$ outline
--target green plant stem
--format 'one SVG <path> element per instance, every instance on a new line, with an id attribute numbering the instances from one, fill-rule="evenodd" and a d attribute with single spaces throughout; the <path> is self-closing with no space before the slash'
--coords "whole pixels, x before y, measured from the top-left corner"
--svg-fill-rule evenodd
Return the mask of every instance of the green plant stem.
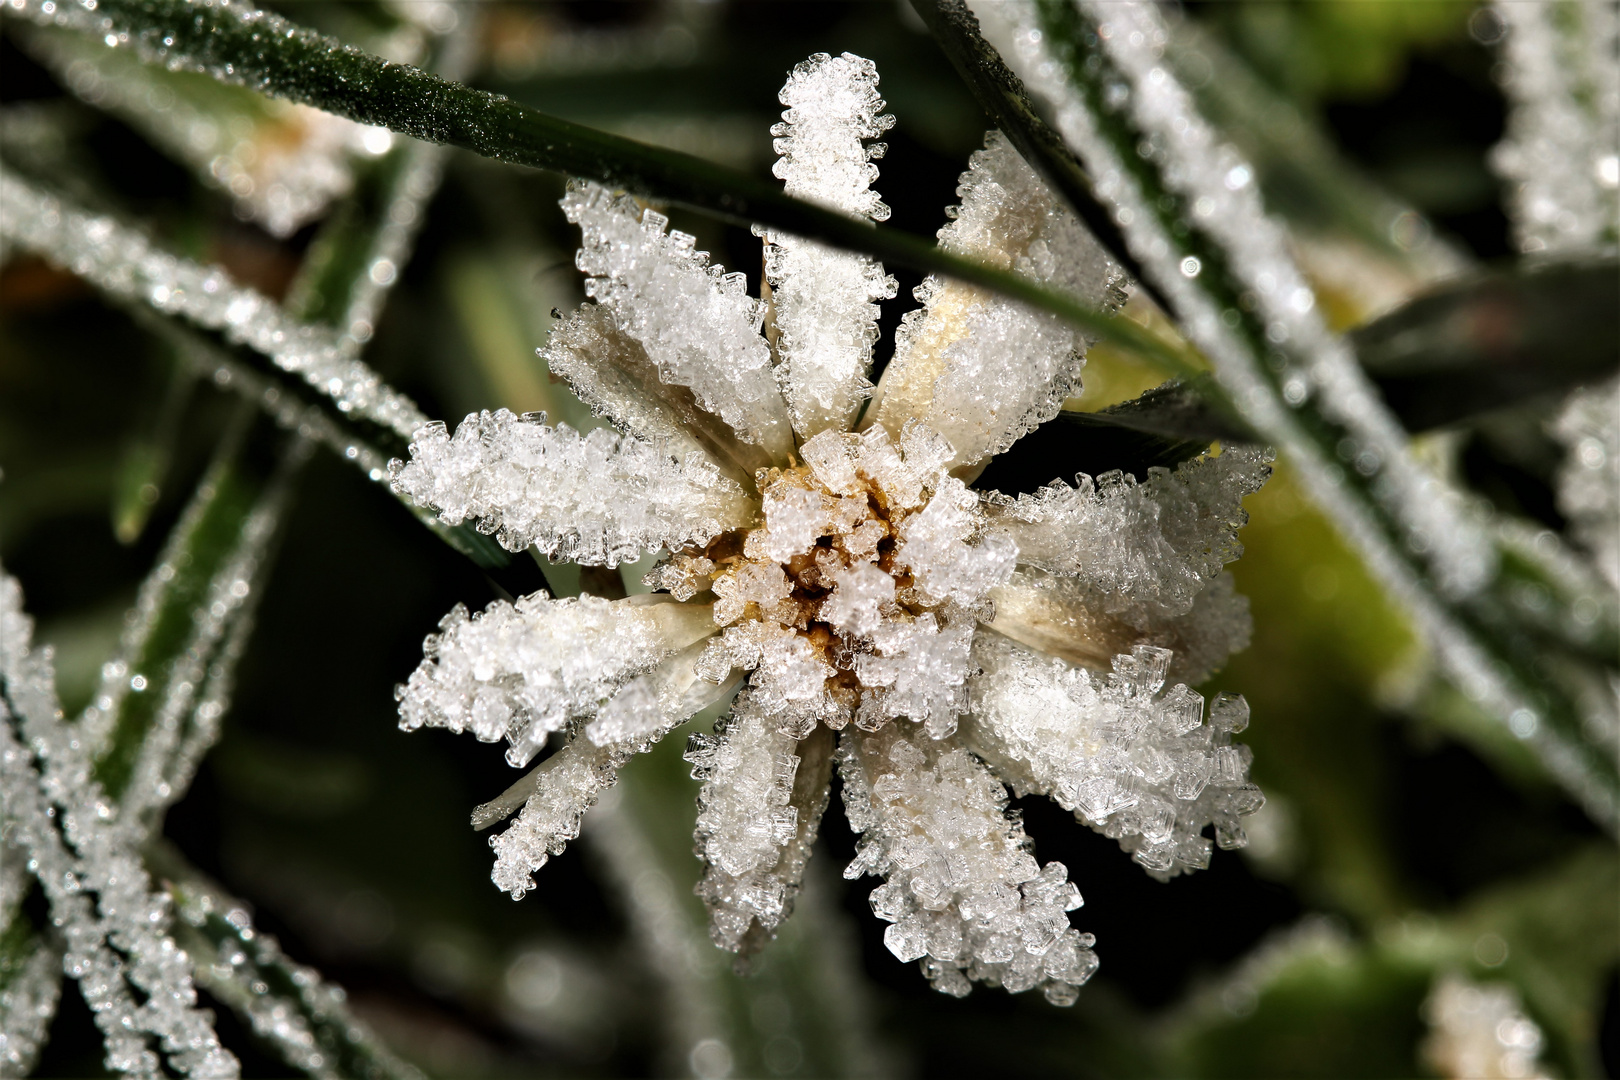
<path id="1" fill-rule="evenodd" d="M 206 72 L 219 79 L 424 140 L 454 146 L 507 163 L 554 170 L 588 178 L 740 224 L 760 224 L 924 272 L 941 274 L 1015 298 L 1144 356 L 1173 375 L 1191 374 L 1199 365 L 1183 347 L 1162 340 L 1128 319 L 1104 314 L 1016 275 L 946 253 L 929 240 L 889 228 L 876 228 L 785 194 L 775 185 L 686 154 L 658 149 L 542 113 L 501 96 L 452 82 L 412 66 L 394 63 L 242 4 L 199 4 L 188 0 L 99 0 L 92 13 L 75 0 L 61 0 L 46 13 L 40 0 L 25 0 L 21 13 L 37 21 L 63 23 L 131 46 L 146 61 Z"/>

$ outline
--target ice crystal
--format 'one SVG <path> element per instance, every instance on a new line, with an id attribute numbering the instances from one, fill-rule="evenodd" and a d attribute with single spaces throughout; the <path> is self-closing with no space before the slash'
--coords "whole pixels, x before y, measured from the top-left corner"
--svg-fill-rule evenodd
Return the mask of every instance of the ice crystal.
<path id="1" fill-rule="evenodd" d="M 857 854 L 844 875 L 880 874 L 887 881 L 870 895 L 874 914 L 891 924 L 883 938 L 891 952 L 902 961 L 917 960 L 936 989 L 954 996 L 966 995 L 971 979 L 1019 992 L 1039 986 L 1053 1003 L 1068 1004 L 1097 967 L 1092 938 L 1071 929 L 1066 912 L 1081 907 L 1082 899 L 1062 863 L 1037 864 L 1021 826 L 1006 814 L 1007 791 L 985 765 L 953 741 L 911 737 L 892 724 L 877 733 L 846 735 L 838 748 L 845 805 L 851 827 L 861 834 Z"/>
<path id="2" fill-rule="evenodd" d="M 1511 183 L 1509 205 L 1519 249 L 1528 252 L 1575 252 L 1615 242 L 1620 225 L 1620 16 L 1613 4 L 1592 0 L 1549 0 L 1535 3 L 1497 2 L 1493 9 L 1504 24 L 1504 84 L 1511 106 L 1506 137 L 1491 156 L 1496 170 Z"/>
<path id="3" fill-rule="evenodd" d="M 1237 555 L 1242 500 L 1266 479 L 1268 455 L 1234 448 L 1134 482 L 1110 475 L 1015 498 L 968 488 L 966 476 L 1059 408 L 1076 387 L 1084 340 L 1055 319 L 951 283 L 928 283 L 872 423 L 854 432 L 882 268 L 790 238 L 767 234 L 767 301 L 754 301 L 659 216 L 594 184 L 573 184 L 562 203 L 581 228 L 590 302 L 556 325 L 542 355 L 617 432 L 577 433 L 497 412 L 419 431 L 409 461 L 392 465 L 396 488 L 453 523 L 472 517 L 509 547 L 610 564 L 666 549 L 642 583 L 666 602 L 528 597 L 472 617 L 453 610 L 400 695 L 403 726 L 435 725 L 513 741 L 513 764 L 526 763 L 553 734 L 561 747 L 473 817 L 479 829 L 522 811 L 495 839 L 494 883 L 518 897 L 580 831 L 582 818 L 630 758 L 747 680 L 713 733 L 693 735 L 686 754 L 701 785 L 696 840 L 714 942 L 745 957 L 768 941 L 791 911 L 830 788 L 835 731 L 849 817 L 863 839 L 848 876 L 883 875 L 872 901 L 897 956 L 919 960 L 938 989 L 960 995 L 976 980 L 1069 1003 L 1096 966 L 1090 939 L 1068 925 L 1080 898 L 1061 863 L 1037 864 L 1003 786 L 1052 794 L 1164 876 L 1208 864 L 1210 824 L 1223 848 L 1244 842 L 1236 817 L 1259 806 L 1243 749 L 1229 745 L 1242 699 L 1220 700 L 1207 727 L 1195 692 L 1163 681 L 1200 679 L 1248 639 L 1248 612 L 1221 567 Z M 996 132 L 963 179 L 963 207 L 941 242 L 1105 305 L 1118 301 L 1118 269 Z M 881 217 L 868 141 L 887 127 L 871 64 L 848 55 L 813 57 L 790 76 L 776 133 L 789 190 L 856 216 Z"/>
<path id="4" fill-rule="evenodd" d="M 1465 1080 L 1544 1080 L 1549 1075 L 1537 1060 L 1546 1040 L 1537 1024 L 1524 1014 L 1517 993 L 1507 984 L 1478 984 L 1454 974 L 1440 978 L 1422 1008 L 1430 1030 L 1420 1049 L 1424 1060 L 1437 1076 Z"/>
<path id="5" fill-rule="evenodd" d="M 924 307 L 907 315 L 897 336 L 895 357 L 884 374 L 874 418 L 896 433 L 908 418 L 917 417 L 944 435 L 956 449 L 952 465 L 972 466 L 1009 448 L 1018 438 L 1055 416 L 1066 398 L 1080 393 L 1086 338 L 1059 318 L 961 284 L 930 277 L 916 291 Z M 992 132 L 961 178 L 958 193 L 964 201 L 938 235 L 943 249 L 1010 269 L 1100 309 L 1113 309 L 1123 302 L 1123 276 L 1068 208 L 1056 199 L 1000 132 Z"/>
<path id="6" fill-rule="evenodd" d="M 1218 456 L 1196 459 L 1174 470 L 1152 468 L 1143 484 L 1128 474 L 1114 472 L 1095 479 L 1082 475 L 1075 486 L 1058 483 L 999 505 L 996 519 L 1016 541 L 1022 564 L 1070 576 L 1101 598 L 1101 609 L 1141 626 L 1148 617 L 1184 615 L 1223 567 L 1242 553 L 1236 532 L 1248 521 L 1240 500 L 1258 490 L 1269 474 L 1270 453 L 1235 447 Z"/>
<path id="7" fill-rule="evenodd" d="M 1553 433 L 1565 447 L 1567 457 L 1557 473 L 1559 510 L 1570 520 L 1575 537 L 1588 549 L 1598 569 L 1614 588 L 1620 589 L 1620 381 L 1612 381 L 1605 386 L 1573 393 L 1553 425 Z"/>
<path id="8" fill-rule="evenodd" d="M 509 741 L 508 759 L 515 767 L 527 764 L 552 732 L 564 730 L 572 719 L 595 715 L 604 702 L 664 658 L 714 632 L 707 611 L 701 606 L 643 602 L 657 597 L 639 597 L 613 603 L 590 596 L 556 601 L 536 592 L 513 603 L 497 601 L 471 619 L 462 605 L 451 610 L 424 646 L 425 660 L 398 691 L 401 728 L 443 727 L 456 732 L 469 730 L 482 741 Z"/>
<path id="9" fill-rule="evenodd" d="M 0 763 L 6 832 L 27 853 L 29 868 L 43 889 L 65 948 L 62 970 L 75 979 L 103 1034 L 108 1068 L 137 1076 L 160 1076 L 163 1064 L 184 1076 L 237 1076 L 237 1060 L 217 1042 L 209 1013 L 198 1008 L 189 959 L 167 932 L 169 912 L 165 896 L 153 890 L 135 845 L 145 837 L 134 814 L 120 817 L 93 776 L 86 741 L 62 721 L 48 652 L 31 649 L 32 623 L 22 611 L 21 590 L 13 578 L 0 575 Z"/>
<path id="10" fill-rule="evenodd" d="M 707 253 L 695 250 L 695 237 L 678 231 L 666 231 L 668 218 L 592 182 L 572 183 L 562 203 L 567 219 L 581 226 L 582 240 L 577 267 L 588 276 L 585 293 L 610 312 L 618 329 L 640 344 L 664 381 L 690 388 L 700 406 L 722 418 L 742 439 L 764 448 L 777 460 L 785 459 L 793 444 L 785 405 L 773 377 L 768 346 L 759 333 L 764 306 L 746 295 L 746 276 L 709 264 Z"/>
<path id="11" fill-rule="evenodd" d="M 468 416 L 452 436 L 443 423 L 426 424 L 414 434 L 410 461 L 390 463 L 394 488 L 451 526 L 470 519 L 510 550 L 520 551 L 532 544 L 553 558 L 593 565 L 612 565 L 637 559 L 642 551 L 700 543 L 749 521 L 742 488 L 706 459 L 691 455 L 678 463 L 653 443 L 600 428 L 582 436 L 566 425 L 548 426 L 543 413 L 515 416 L 505 409 Z"/>
<path id="12" fill-rule="evenodd" d="M 1211 847 L 1202 831 L 1213 823 L 1216 843 L 1223 848 L 1243 847 L 1246 838 L 1238 819 L 1259 809 L 1265 800 L 1247 776 L 1252 753 L 1229 740 L 1248 725 L 1249 710 L 1242 698 L 1218 694 L 1204 724 L 1204 699 L 1182 683 L 1163 690 L 1172 653 L 1146 644 L 1116 658 L 1107 677 L 1046 657 L 989 630 L 979 631 L 973 653 L 984 673 L 973 682 L 973 719 L 965 740 L 1020 794 L 1046 794 L 1095 829 L 1114 839 L 1154 876 L 1163 879 L 1209 865 Z"/>
<path id="13" fill-rule="evenodd" d="M 877 334 L 877 300 L 894 297 L 898 285 L 874 259 L 837 251 L 775 231 L 755 230 L 766 238 L 765 265 L 781 362 L 778 371 L 797 435 L 804 440 L 824 430 L 848 430 L 872 388 L 867 378 Z M 846 53 L 836 58 L 820 53 L 797 66 L 780 92 L 784 120 L 771 129 L 780 158 L 773 171 L 790 194 L 866 220 L 885 221 L 891 212 L 870 189 L 885 144 L 865 144 L 893 127 L 894 117 L 880 114 L 885 104 L 877 94 L 877 72 L 871 61 Z"/>

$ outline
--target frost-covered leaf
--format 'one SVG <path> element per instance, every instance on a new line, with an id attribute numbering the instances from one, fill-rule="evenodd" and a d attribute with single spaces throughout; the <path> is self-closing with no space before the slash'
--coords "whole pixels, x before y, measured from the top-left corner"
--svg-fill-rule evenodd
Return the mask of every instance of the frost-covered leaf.
<path id="1" fill-rule="evenodd" d="M 0 233 L 20 247 L 32 250 L 86 280 L 115 299 L 142 303 L 223 335 L 233 343 L 250 347 L 333 400 L 342 412 L 356 414 L 406 439 L 428 419 L 413 402 L 387 385 L 327 329 L 298 323 L 266 296 L 237 284 L 223 268 L 202 265 L 162 250 L 139 231 L 108 216 L 95 214 L 43 190 L 0 166 Z"/>
<path id="2" fill-rule="evenodd" d="M 234 1012 L 289 1065 L 319 1080 L 359 1077 L 368 1080 L 422 1080 L 422 1073 L 394 1055 L 350 1009 L 344 989 L 325 980 L 315 969 L 295 962 L 283 952 L 276 938 L 255 926 L 249 906 L 227 894 L 166 845 L 159 845 L 152 857 L 175 908 L 174 934 L 191 959 L 199 985 Z"/>
<path id="3" fill-rule="evenodd" d="M 136 1076 L 160 1076 L 163 1064 L 183 1076 L 237 1076 L 237 1060 L 219 1044 L 208 1013 L 198 1007 L 188 959 L 167 933 L 168 910 L 162 894 L 155 892 L 134 846 L 145 837 L 138 813 L 119 814 L 93 777 L 86 740 L 62 721 L 48 651 L 31 648 L 32 622 L 22 611 L 21 588 L 8 576 L 0 576 L 0 764 L 6 833 L 23 850 L 50 906 L 52 921 L 65 944 L 64 970 L 74 977 L 103 1034 L 108 1068 Z"/>
<path id="4" fill-rule="evenodd" d="M 839 213 L 785 195 L 768 182 L 679 153 L 662 150 L 548 116 L 498 95 L 473 89 L 339 43 L 244 3 L 198 7 L 184 0 L 99 0 L 94 9 L 54 0 L 16 0 L 7 13 L 112 39 L 147 61 L 194 71 L 412 137 L 459 146 L 498 160 L 584 176 L 650 197 L 662 197 L 741 224 L 757 223 L 921 270 L 945 274 L 1022 299 L 1138 351 L 1180 373 L 1187 367 L 1185 353 L 1126 320 L 1102 314 L 1066 296 L 980 262 L 959 258 L 907 233 L 869 228 Z"/>
<path id="5" fill-rule="evenodd" d="M 372 148 L 388 149 L 389 134 L 310 107 L 262 97 L 247 89 L 226 85 L 202 75 L 144 63 L 128 52 L 67 30 L 41 28 L 21 36 L 26 49 L 56 74 L 77 98 L 122 118 L 235 202 L 241 213 L 278 237 L 287 237 L 324 212 L 333 200 L 348 194 L 355 180 L 351 157 L 370 158 Z"/>
<path id="6" fill-rule="evenodd" d="M 1498 604 L 1499 552 L 1486 519 L 1448 480 L 1423 465 L 1345 343 L 1329 332 L 1279 225 L 1267 216 L 1255 189 L 1255 169 L 1205 121 L 1163 60 L 1169 34 L 1156 6 L 1136 3 L 1039 3 L 1010 0 L 972 5 L 990 41 L 1050 110 L 1056 127 L 1089 168 L 1099 196 L 1112 205 L 1133 250 L 1168 301 L 1183 330 L 1207 355 L 1226 394 L 1247 422 L 1288 457 L 1317 501 L 1404 606 L 1454 683 L 1524 740 L 1595 819 L 1613 825 L 1620 810 L 1620 783 L 1613 761 L 1583 737 L 1574 700 L 1536 675 L 1534 652 L 1513 639 L 1514 627 L 1486 609 Z"/>
<path id="7" fill-rule="evenodd" d="M 1613 243 L 1620 235 L 1620 42 L 1620 15 L 1610 3 L 1551 0 L 1539 3 L 1495 3 L 1492 9 L 1505 25 L 1503 81 L 1511 105 L 1506 137 L 1493 154 L 1495 169 L 1511 183 L 1508 202 L 1520 249 L 1526 252 L 1582 251 Z"/>
<path id="8" fill-rule="evenodd" d="M 1616 590 L 1620 590 L 1620 380 L 1574 394 L 1569 398 L 1553 425 L 1553 432 L 1567 452 L 1557 477 L 1559 510 L 1569 519 L 1576 538 L 1588 550 L 1598 570 Z"/>

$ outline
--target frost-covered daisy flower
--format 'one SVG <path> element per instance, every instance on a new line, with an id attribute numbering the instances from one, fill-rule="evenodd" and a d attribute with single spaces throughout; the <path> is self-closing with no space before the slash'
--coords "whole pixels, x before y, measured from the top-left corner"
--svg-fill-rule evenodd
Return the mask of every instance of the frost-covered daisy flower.
<path id="1" fill-rule="evenodd" d="M 572 184 L 561 205 L 584 234 L 578 259 L 590 301 L 556 327 L 542 356 L 615 430 L 578 431 L 502 411 L 420 429 L 393 484 L 449 524 L 471 519 L 509 548 L 610 567 L 661 549 L 669 553 L 644 579 L 656 592 L 615 600 L 535 594 L 471 615 L 458 605 L 426 643 L 426 659 L 399 691 L 402 727 L 440 726 L 510 743 L 508 762 L 524 767 L 551 741 L 561 745 L 509 791 L 474 814 L 480 828 L 522 812 L 493 842 L 496 885 L 520 898 L 623 764 L 702 710 L 730 698 L 729 715 L 688 745 L 700 791 L 697 835 L 715 943 L 743 954 L 761 947 L 789 915 L 836 770 L 860 851 L 845 875 L 884 878 L 871 897 L 889 948 L 949 994 L 966 994 L 972 979 L 1069 1003 L 1097 965 L 1091 940 L 1068 921 L 1082 899 L 1062 863 L 1038 864 L 1006 792 L 1047 794 L 1162 878 L 1208 865 L 1212 845 L 1241 846 L 1240 817 L 1260 807 L 1246 748 L 1230 742 L 1248 719 L 1243 699 L 1219 695 L 1210 707 L 1190 688 L 1248 639 L 1248 610 L 1221 567 L 1236 555 L 1241 502 L 1268 474 L 1264 454 L 1235 448 L 1136 480 L 1116 473 L 1012 497 L 968 487 L 990 458 L 1048 419 L 1079 389 L 1086 339 L 1061 320 L 949 280 L 925 281 L 878 387 L 868 381 L 879 308 L 896 285 L 873 260 L 765 231 L 766 299 L 757 300 L 658 214 L 592 183 Z M 946 249 L 1012 269 L 1106 309 L 1122 300 L 1122 277 L 1093 239 L 997 132 L 961 178 L 961 204 L 939 236 Z M 791 193 L 869 220 L 889 215 L 870 187 L 888 127 L 872 63 L 848 54 L 801 63 L 783 89 L 776 172 Z"/>

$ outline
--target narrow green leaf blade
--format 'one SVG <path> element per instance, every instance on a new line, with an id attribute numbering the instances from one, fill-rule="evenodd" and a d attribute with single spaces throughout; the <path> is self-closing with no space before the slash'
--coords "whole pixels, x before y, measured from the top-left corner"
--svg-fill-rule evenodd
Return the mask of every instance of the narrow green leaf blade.
<path id="1" fill-rule="evenodd" d="M 937 273 L 987 288 L 1056 314 L 1082 328 L 1141 353 L 1173 374 L 1188 374 L 1197 366 L 1182 349 L 1159 339 L 1128 319 L 1105 315 L 1017 275 L 948 254 L 928 240 L 888 228 L 877 228 L 784 194 L 778 186 L 686 154 L 654 148 L 526 108 L 506 98 L 449 81 L 409 65 L 392 63 L 295 25 L 277 15 L 240 6 L 193 3 L 186 0 L 99 0 L 92 13 L 77 3 L 22 0 L 21 16 L 127 41 L 144 60 L 207 72 L 214 77 L 428 141 L 459 147 L 496 160 L 585 176 L 645 196 L 664 199 L 739 224 L 762 224 L 921 271 Z"/>

